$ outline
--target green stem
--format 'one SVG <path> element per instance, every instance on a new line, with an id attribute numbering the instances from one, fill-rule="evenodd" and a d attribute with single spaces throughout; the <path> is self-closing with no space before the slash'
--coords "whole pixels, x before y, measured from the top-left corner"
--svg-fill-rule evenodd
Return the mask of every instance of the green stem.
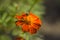
<path id="1" fill-rule="evenodd" d="M 31 7 L 28 11 L 29 13 L 31 11 L 34 6 L 38 1 L 39 0 L 35 0 Z"/>

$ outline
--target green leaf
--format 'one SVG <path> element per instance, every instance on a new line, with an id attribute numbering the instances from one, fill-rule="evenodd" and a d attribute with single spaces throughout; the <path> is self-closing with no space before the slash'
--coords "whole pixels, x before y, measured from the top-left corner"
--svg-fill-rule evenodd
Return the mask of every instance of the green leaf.
<path id="1" fill-rule="evenodd" d="M 2 21 L 4 21 L 7 16 L 7 13 L 4 13 L 2 16 Z"/>
<path id="2" fill-rule="evenodd" d="M 11 40 L 11 38 L 9 36 L 5 35 L 0 35 L 0 40 Z"/>
<path id="3" fill-rule="evenodd" d="M 0 23 L 2 23 L 2 20 L 0 18 Z"/>
<path id="4" fill-rule="evenodd" d="M 10 21 L 12 17 L 8 16 L 10 17 L 7 17 L 5 21 L 6 23 Z"/>

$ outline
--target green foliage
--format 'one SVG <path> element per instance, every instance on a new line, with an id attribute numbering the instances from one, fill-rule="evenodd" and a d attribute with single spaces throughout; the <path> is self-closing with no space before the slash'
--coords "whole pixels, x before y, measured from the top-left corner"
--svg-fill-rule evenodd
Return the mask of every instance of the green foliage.
<path id="1" fill-rule="evenodd" d="M 0 35 L 0 40 L 11 40 L 11 38 L 9 36 L 5 35 Z"/>

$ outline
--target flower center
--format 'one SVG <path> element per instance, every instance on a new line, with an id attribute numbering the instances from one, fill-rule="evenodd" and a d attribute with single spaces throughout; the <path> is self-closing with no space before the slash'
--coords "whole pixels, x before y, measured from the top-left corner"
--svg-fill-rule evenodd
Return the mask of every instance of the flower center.
<path id="1" fill-rule="evenodd" d="M 27 20 L 21 19 L 20 21 L 28 25 L 32 24 L 31 23 L 31 22 Z"/>
<path id="2" fill-rule="evenodd" d="M 25 19 L 25 23 L 28 25 L 32 24 L 31 23 L 30 21 L 26 20 Z"/>

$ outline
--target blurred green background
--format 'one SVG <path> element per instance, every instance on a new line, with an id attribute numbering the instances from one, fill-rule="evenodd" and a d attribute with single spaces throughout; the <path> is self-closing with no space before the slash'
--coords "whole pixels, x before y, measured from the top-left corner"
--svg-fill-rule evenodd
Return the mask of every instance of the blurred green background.
<path id="1" fill-rule="evenodd" d="M 26 35 L 28 35 L 32 37 L 30 37 L 30 40 L 42 40 L 36 36 L 41 35 L 37 33 L 37 34 L 33 35 L 31 36 L 31 35 L 27 34 L 24 34 L 19 27 L 16 27 L 15 22 L 17 20 L 13 17 L 16 15 L 17 12 L 20 16 L 22 12 L 27 12 L 30 8 L 34 2 L 36 0 L 0 0 L 0 40 L 15 40 L 13 39 L 17 36 L 21 36 L 25 38 L 26 37 L 27 39 Z M 38 1 L 34 6 L 31 11 L 32 12 L 41 19 L 42 19 L 42 14 L 43 16 L 45 7 L 43 5 L 43 0 L 38 0 Z"/>

